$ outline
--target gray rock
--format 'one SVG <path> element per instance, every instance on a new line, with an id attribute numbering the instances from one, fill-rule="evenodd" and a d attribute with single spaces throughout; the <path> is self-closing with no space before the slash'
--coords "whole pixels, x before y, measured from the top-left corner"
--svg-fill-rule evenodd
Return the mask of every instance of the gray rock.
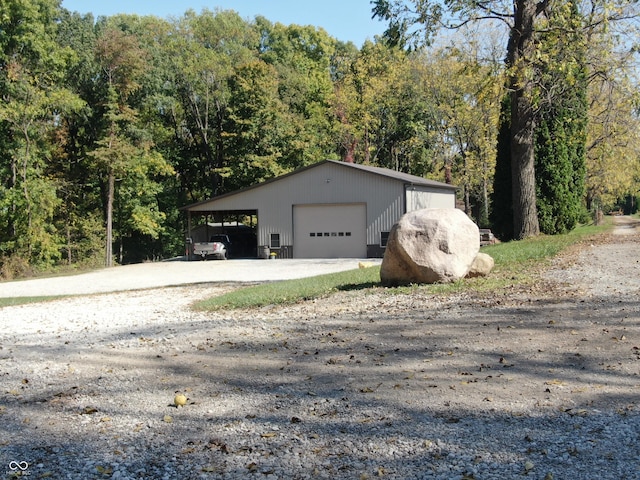
<path id="1" fill-rule="evenodd" d="M 457 209 L 423 209 L 410 212 L 402 216 L 398 223 L 391 230 L 381 269 L 381 282 L 386 285 L 405 285 L 413 283 L 449 283 L 465 277 L 479 252 L 480 244 L 478 227 L 465 213 Z"/>

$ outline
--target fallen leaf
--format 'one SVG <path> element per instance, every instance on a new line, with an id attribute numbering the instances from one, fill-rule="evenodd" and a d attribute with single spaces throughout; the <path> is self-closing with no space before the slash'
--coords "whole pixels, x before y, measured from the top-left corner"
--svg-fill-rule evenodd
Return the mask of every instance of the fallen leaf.
<path id="1" fill-rule="evenodd" d="M 103 467 L 98 465 L 96 468 L 97 472 L 103 475 L 111 475 L 113 472 L 112 468 L 108 467 Z"/>
<path id="2" fill-rule="evenodd" d="M 169 415 L 165 415 L 163 418 L 163 421 L 166 423 L 173 423 L 173 417 Z"/>
<path id="3" fill-rule="evenodd" d="M 552 379 L 554 380 L 547 381 L 543 384 L 548 385 L 565 385 L 565 382 L 558 379 Z"/>

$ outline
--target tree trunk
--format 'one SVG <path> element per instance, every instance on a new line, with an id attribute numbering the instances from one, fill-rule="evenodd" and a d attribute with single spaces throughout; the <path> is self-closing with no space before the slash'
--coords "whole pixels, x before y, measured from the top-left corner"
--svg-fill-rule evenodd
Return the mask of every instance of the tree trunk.
<path id="1" fill-rule="evenodd" d="M 106 237 L 105 260 L 105 266 L 110 268 L 113 264 L 113 209 L 115 190 L 115 173 L 110 169 L 108 176 L 106 219 Z"/>
<path id="2" fill-rule="evenodd" d="M 487 181 L 484 177 L 482 188 L 483 186 L 482 195 L 483 201 L 481 218 L 483 223 L 488 222 L 489 216 L 489 197 L 488 192 Z"/>
<path id="3" fill-rule="evenodd" d="M 519 98 L 516 91 L 514 102 L 518 105 L 512 110 L 511 145 L 512 179 L 513 195 L 514 235 L 515 239 L 522 239 L 539 234 L 539 228 L 536 204 L 536 192 L 534 146 L 534 127 L 535 123 L 531 111 L 530 99 L 524 95 Z"/>
<path id="4" fill-rule="evenodd" d="M 532 55 L 535 50 L 534 23 L 539 8 L 544 7 L 544 2 L 539 3 L 535 0 L 515 0 L 515 20 L 509 41 L 508 56 L 508 67 L 510 71 L 509 85 L 511 92 L 511 138 L 510 142 L 512 173 L 514 239 L 521 239 L 540 234 L 536 206 L 536 189 L 534 156 L 535 128 L 535 119 L 533 107 L 533 86 L 527 75 Z"/>

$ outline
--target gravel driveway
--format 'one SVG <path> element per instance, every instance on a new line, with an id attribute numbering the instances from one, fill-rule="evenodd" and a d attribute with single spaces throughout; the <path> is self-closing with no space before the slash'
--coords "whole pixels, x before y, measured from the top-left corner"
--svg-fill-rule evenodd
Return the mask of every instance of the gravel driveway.
<path id="1" fill-rule="evenodd" d="M 79 295 L 207 283 L 246 282 L 260 282 L 293 279 L 306 277 L 358 268 L 359 261 L 377 264 L 381 264 L 381 259 L 364 259 L 285 259 L 271 260 L 239 259 L 224 261 L 171 261 L 136 264 L 103 269 L 77 275 L 54 278 L 46 278 L 0 283 L 0 297 L 48 296 L 53 295 Z"/>
<path id="2" fill-rule="evenodd" d="M 480 479 L 640 479 L 640 314 L 638 274 L 640 255 L 638 229 L 629 224 L 617 234 L 563 255 L 530 289 L 514 286 L 489 294 L 437 296 L 423 294 L 389 295 L 385 289 L 343 292 L 324 299 L 288 307 L 208 314 L 189 309 L 190 302 L 234 287 L 228 284 L 209 284 L 94 295 L 0 309 L 0 474 L 10 479 L 22 470 L 33 478 L 194 479 Z M 173 407 L 174 394 L 183 393 L 189 398 L 186 407 Z"/>

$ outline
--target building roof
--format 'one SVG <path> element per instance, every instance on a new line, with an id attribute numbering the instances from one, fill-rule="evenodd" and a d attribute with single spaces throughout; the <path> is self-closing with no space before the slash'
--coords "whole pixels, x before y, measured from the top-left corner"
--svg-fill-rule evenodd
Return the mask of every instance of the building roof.
<path id="1" fill-rule="evenodd" d="M 329 160 L 324 160 L 326 161 L 310 166 L 312 167 L 319 164 L 328 162 L 337 164 L 344 166 L 361 170 L 401 181 L 407 184 L 419 185 L 454 190 L 458 190 L 455 186 L 441 182 L 436 181 L 385 168 L 359 164 Z"/>
<path id="2" fill-rule="evenodd" d="M 239 194 L 252 189 L 257 188 L 269 183 L 275 182 L 287 177 L 295 175 L 301 172 L 315 168 L 325 164 L 333 164 L 347 168 L 351 168 L 397 180 L 409 185 L 424 186 L 454 191 L 458 188 L 452 185 L 385 168 L 332 160 L 325 160 L 314 164 L 303 167 L 283 175 L 237 190 L 230 192 L 199 202 L 182 207 L 181 210 L 188 210 L 193 207 L 209 202 L 230 196 Z"/>

